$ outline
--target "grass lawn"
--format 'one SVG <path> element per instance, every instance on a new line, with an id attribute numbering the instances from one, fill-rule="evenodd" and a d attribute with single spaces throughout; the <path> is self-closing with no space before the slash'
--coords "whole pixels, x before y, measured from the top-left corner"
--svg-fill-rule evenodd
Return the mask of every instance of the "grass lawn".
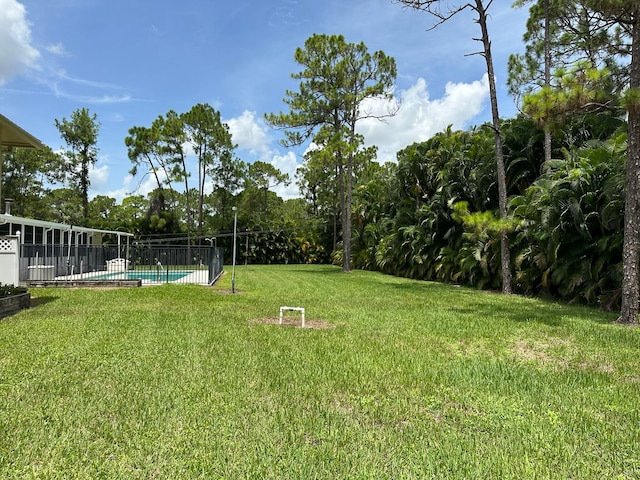
<path id="1" fill-rule="evenodd" d="M 640 478 L 640 329 L 614 325 L 615 315 L 526 298 L 512 297 L 358 271 L 348 274 L 330 266 L 237 266 L 236 295 L 228 293 L 232 277 L 228 272 L 217 286 L 165 285 L 132 289 L 31 289 L 37 306 L 0 321 L 0 478 L 147 479 L 229 478 L 318 479 L 367 478 L 409 479 Z M 282 305 L 305 307 L 309 328 L 274 324 Z M 300 316 L 289 313 L 289 324 Z"/>

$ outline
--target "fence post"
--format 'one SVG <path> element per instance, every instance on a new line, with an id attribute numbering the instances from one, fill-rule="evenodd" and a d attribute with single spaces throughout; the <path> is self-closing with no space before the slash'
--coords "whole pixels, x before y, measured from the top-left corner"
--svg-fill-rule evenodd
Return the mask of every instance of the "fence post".
<path id="1" fill-rule="evenodd" d="M 15 236 L 2 236 L 0 239 L 0 283 L 18 286 L 19 282 L 19 237 Z"/>

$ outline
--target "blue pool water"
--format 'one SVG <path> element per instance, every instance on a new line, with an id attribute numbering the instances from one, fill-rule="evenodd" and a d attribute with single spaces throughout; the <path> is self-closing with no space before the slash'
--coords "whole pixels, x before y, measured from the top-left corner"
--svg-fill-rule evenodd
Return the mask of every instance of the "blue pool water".
<path id="1" fill-rule="evenodd" d="M 140 279 L 155 282 L 168 282 L 176 281 L 192 273 L 191 271 L 163 271 L 159 272 L 153 271 L 129 271 L 125 272 L 117 272 L 105 274 L 93 277 L 90 278 L 93 280 L 131 280 Z"/>

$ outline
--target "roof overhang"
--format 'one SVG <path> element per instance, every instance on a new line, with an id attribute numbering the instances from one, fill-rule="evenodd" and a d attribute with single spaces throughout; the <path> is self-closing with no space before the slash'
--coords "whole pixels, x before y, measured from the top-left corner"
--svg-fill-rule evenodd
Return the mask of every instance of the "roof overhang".
<path id="1" fill-rule="evenodd" d="M 36 138 L 1 114 L 0 115 L 0 146 L 13 148 L 12 147 L 43 149 L 44 145 Z"/>
<path id="2" fill-rule="evenodd" d="M 0 224 L 17 224 L 25 226 L 38 227 L 55 230 L 64 231 L 70 231 L 91 234 L 111 234 L 124 237 L 132 237 L 135 235 L 128 232 L 116 231 L 97 229 L 53 222 L 24 218 L 6 214 L 0 214 Z"/>

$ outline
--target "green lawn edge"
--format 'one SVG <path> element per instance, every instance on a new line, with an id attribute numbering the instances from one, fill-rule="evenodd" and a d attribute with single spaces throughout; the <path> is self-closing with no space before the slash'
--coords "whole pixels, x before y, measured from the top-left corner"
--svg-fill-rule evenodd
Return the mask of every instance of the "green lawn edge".
<path id="1" fill-rule="evenodd" d="M 166 285 L 129 289 L 32 289 L 33 307 L 0 321 L 0 478 L 597 478 L 640 478 L 639 362 L 640 330 L 615 324 L 615 315 L 587 308 L 357 271 L 347 274 L 332 266 L 236 266 L 236 294 L 230 293 L 230 271 L 214 286 Z M 288 312 L 284 326 L 277 323 L 280 305 L 304 307 L 309 328 L 299 328 L 297 312 Z"/>

